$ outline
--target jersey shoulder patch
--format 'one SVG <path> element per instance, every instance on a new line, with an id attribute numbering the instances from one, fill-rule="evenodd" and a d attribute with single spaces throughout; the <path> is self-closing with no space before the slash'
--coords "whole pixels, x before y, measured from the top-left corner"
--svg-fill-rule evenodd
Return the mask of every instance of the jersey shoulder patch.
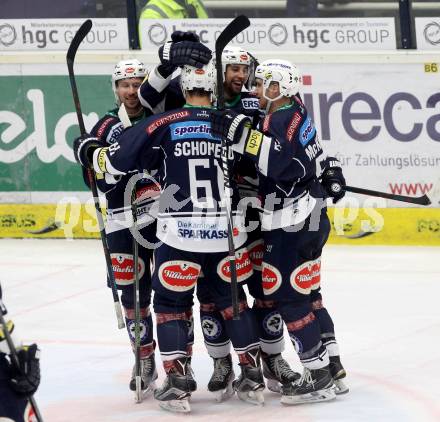
<path id="1" fill-rule="evenodd" d="M 162 126 L 172 122 L 184 119 L 190 115 L 190 110 L 182 110 L 176 112 L 165 114 L 160 115 L 152 120 L 148 125 L 146 129 L 147 134 L 150 135 L 157 129 Z"/>
<path id="2" fill-rule="evenodd" d="M 257 97 L 253 94 L 248 92 L 243 92 L 241 95 L 241 102 L 243 109 L 248 110 L 258 110 L 259 108 L 259 101 Z"/>
<path id="3" fill-rule="evenodd" d="M 115 143 L 124 130 L 125 129 L 123 124 L 119 119 L 110 129 L 106 138 L 106 143 L 111 144 Z"/>
<path id="4" fill-rule="evenodd" d="M 104 117 L 100 119 L 94 127 L 91 132 L 91 134 L 101 139 L 101 138 L 106 137 L 106 134 L 111 127 L 113 125 L 119 121 L 120 120 L 116 117 L 108 115 L 105 115 Z"/>

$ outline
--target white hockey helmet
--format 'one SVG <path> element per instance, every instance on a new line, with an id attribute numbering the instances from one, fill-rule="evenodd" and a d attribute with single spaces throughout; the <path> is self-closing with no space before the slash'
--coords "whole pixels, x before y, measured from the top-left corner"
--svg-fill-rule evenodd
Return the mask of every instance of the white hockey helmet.
<path id="1" fill-rule="evenodd" d="M 208 64 L 204 65 L 202 68 L 197 68 L 193 66 L 188 65 L 184 65 L 181 70 L 180 81 L 182 91 L 184 95 L 188 91 L 199 89 L 211 93 L 212 96 L 215 96 L 216 92 L 216 72 L 215 67 L 214 60 L 210 60 Z"/>
<path id="2" fill-rule="evenodd" d="M 280 59 L 271 59 L 265 61 L 257 66 L 255 73 L 255 78 L 262 79 L 263 83 L 263 95 L 267 100 L 272 101 L 276 100 L 282 97 L 293 97 L 298 93 L 302 83 L 302 77 L 298 68 L 288 61 Z M 279 85 L 280 93 L 279 97 L 271 99 L 266 96 L 266 91 L 272 82 L 277 82 Z"/>
<path id="3" fill-rule="evenodd" d="M 226 66 L 232 64 L 245 65 L 250 66 L 252 59 L 250 54 L 241 48 L 236 46 L 226 46 L 222 53 L 222 69 L 224 73 L 226 70 Z"/>
<path id="4" fill-rule="evenodd" d="M 116 91 L 117 86 L 116 82 L 123 79 L 132 78 L 144 78 L 148 76 L 148 72 L 144 64 L 137 59 L 132 59 L 128 60 L 123 60 L 117 63 L 112 74 L 112 88 L 115 95 L 116 100 L 119 100 Z"/>
<path id="5" fill-rule="evenodd" d="M 250 91 L 252 83 L 254 79 L 253 77 L 257 61 L 251 54 L 240 47 L 236 46 L 226 46 L 222 53 L 222 68 L 224 76 L 225 74 L 227 65 L 235 64 L 248 66 L 249 77 L 245 84 L 246 88 Z"/>

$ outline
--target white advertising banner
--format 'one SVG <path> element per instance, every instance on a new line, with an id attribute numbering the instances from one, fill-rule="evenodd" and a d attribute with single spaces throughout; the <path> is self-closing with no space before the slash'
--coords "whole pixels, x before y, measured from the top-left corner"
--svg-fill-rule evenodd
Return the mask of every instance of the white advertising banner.
<path id="1" fill-rule="evenodd" d="M 415 20 L 416 35 L 417 45 L 417 49 L 422 50 L 440 50 L 440 16 L 438 17 L 416 17 Z"/>
<path id="2" fill-rule="evenodd" d="M 427 72 L 423 64 L 329 64 L 325 65 L 303 64 L 301 68 L 304 76 L 303 99 L 317 126 L 317 132 L 327 153 L 336 156 L 342 163 L 347 184 L 397 194 L 419 196 L 427 192 L 440 177 L 440 106 L 439 73 Z M 409 205 L 392 201 L 392 206 L 407 206 Z"/>
<path id="3" fill-rule="evenodd" d="M 84 19 L 26 19 L 20 20 L 16 19 L 0 20 L 0 51 L 18 51 L 31 50 L 35 51 L 60 50 L 67 50 L 77 30 L 84 21 Z M 93 27 L 81 45 L 81 50 L 111 50 L 124 49 L 129 49 L 127 23 L 127 19 L 111 19 L 98 18 L 92 19 Z"/>
<path id="4" fill-rule="evenodd" d="M 396 44 L 394 18 L 347 18 L 293 19 L 251 19 L 251 26 L 237 36 L 231 44 L 243 47 L 251 52 L 264 51 L 320 51 L 372 50 L 396 50 Z M 218 36 L 230 21 L 230 19 L 213 19 L 203 20 L 197 19 L 175 20 L 154 20 L 146 19 L 140 21 L 140 34 L 142 49 L 147 50 L 156 49 L 170 38 L 171 33 L 175 30 L 194 31 L 199 35 L 202 42 L 213 49 Z"/>

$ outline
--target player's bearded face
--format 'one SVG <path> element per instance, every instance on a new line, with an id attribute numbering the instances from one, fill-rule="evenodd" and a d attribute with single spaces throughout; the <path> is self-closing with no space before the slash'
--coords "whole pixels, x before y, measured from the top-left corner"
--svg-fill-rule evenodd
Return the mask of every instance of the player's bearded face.
<path id="1" fill-rule="evenodd" d="M 225 89 L 226 93 L 232 96 L 238 95 L 242 90 L 243 86 L 246 82 L 249 76 L 249 68 L 247 65 L 231 64 L 232 65 L 227 65 L 225 75 Z"/>
<path id="2" fill-rule="evenodd" d="M 122 102 L 125 106 L 129 115 L 132 114 L 136 114 L 140 110 L 141 106 L 137 93 L 138 90 L 142 82 L 143 78 L 129 78 L 127 79 L 123 79 L 118 81 L 117 85 L 116 92 L 122 105 Z"/>

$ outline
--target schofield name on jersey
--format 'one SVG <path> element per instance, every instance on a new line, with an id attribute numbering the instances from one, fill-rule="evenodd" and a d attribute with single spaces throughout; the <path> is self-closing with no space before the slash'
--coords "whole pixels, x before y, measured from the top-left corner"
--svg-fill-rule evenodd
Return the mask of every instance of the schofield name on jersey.
<path id="1" fill-rule="evenodd" d="M 186 141 L 180 142 L 175 144 L 174 149 L 174 156 L 177 157 L 206 156 L 215 157 L 216 159 L 220 159 L 222 155 L 222 149 L 221 144 L 203 140 L 192 140 L 190 141 Z M 234 155 L 232 149 L 228 149 L 228 159 L 233 161 Z"/>
<path id="2" fill-rule="evenodd" d="M 211 126 L 209 122 L 193 121 L 171 124 L 170 126 L 171 134 L 171 139 L 174 141 L 183 141 L 181 142 L 176 142 L 174 149 L 174 154 L 176 157 L 185 156 L 212 156 L 220 159 L 222 150 L 220 142 L 220 139 L 216 138 L 211 135 Z M 229 149 L 229 159 L 234 159 L 233 151 Z"/>

